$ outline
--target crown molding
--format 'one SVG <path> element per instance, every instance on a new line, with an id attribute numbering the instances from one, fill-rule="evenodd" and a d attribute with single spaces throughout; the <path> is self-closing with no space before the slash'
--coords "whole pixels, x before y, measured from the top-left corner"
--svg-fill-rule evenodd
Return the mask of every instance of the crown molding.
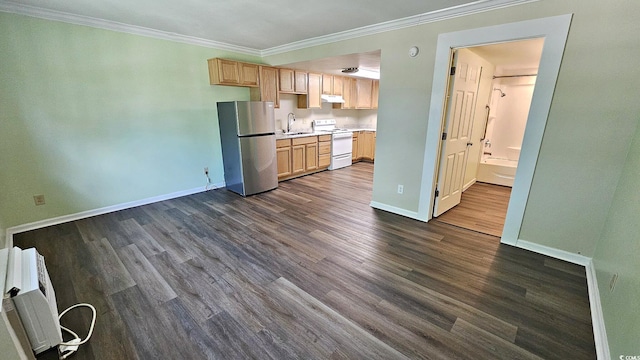
<path id="1" fill-rule="evenodd" d="M 256 56 L 261 56 L 260 50 L 221 42 L 215 41 L 158 30 L 107 20 L 46 9 L 10 2 L 0 1 L 0 12 L 6 12 L 49 20 L 58 21 L 78 25 L 86 26 L 153 38 L 195 45 L 246 54 Z"/>
<path id="2" fill-rule="evenodd" d="M 137 35 L 195 45 L 263 57 L 287 52 L 361 37 L 405 28 L 479 13 L 538 1 L 540 0 L 479 0 L 470 3 L 390 21 L 294 42 L 262 50 L 168 32 L 96 18 L 52 10 L 0 0 L 0 11 L 73 24 L 92 27 Z"/>
<path id="3" fill-rule="evenodd" d="M 266 49 L 259 52 L 262 57 L 278 54 L 310 47 L 322 45 L 356 38 L 420 25 L 479 13 L 538 1 L 540 0 L 479 0 L 474 2 L 408 17 L 353 29 L 323 36 L 316 37 Z"/>

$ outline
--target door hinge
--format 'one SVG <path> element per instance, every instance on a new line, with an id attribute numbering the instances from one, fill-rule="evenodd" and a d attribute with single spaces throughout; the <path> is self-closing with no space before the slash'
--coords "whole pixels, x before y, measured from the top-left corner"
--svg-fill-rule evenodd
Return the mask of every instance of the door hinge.
<path id="1" fill-rule="evenodd" d="M 448 133 L 444 132 L 442 134 L 442 140 L 446 140 L 447 138 L 447 134 Z"/>
<path id="2" fill-rule="evenodd" d="M 450 70 L 450 74 L 451 76 L 455 75 L 456 71 L 456 67 L 454 66 L 453 67 L 452 66 Z"/>
<path id="3" fill-rule="evenodd" d="M 435 191 L 435 197 L 438 197 L 439 195 L 439 191 L 437 188 Z"/>

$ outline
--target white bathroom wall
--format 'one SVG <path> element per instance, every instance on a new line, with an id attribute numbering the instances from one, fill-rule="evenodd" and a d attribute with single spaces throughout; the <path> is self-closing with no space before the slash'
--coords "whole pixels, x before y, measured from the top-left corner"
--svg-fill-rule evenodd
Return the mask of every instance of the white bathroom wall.
<path id="1" fill-rule="evenodd" d="M 280 94 L 280 108 L 275 110 L 276 129 L 286 129 L 287 121 L 287 117 L 289 113 L 294 113 L 296 120 L 292 125 L 292 129 L 301 131 L 311 129 L 313 120 L 332 118 L 336 119 L 337 127 L 342 128 L 358 128 L 375 129 L 377 124 L 377 110 L 332 109 L 332 103 L 322 103 L 322 109 L 297 109 L 297 95 L 287 94 Z"/>
<path id="2" fill-rule="evenodd" d="M 501 97 L 500 92 L 496 90 L 492 91 L 491 106 L 491 113 L 487 128 L 487 136 L 490 146 L 485 142 L 484 152 L 490 152 L 494 158 L 510 158 L 513 152 L 509 148 L 520 148 L 522 143 L 533 92 L 535 85 L 536 76 L 529 76 L 525 77 L 499 78 L 494 80 L 492 89 L 497 88 L 501 89 L 507 96 Z M 506 73 L 509 74 L 535 74 L 537 69 L 515 69 Z M 505 74 L 504 69 L 501 73 L 497 69 L 496 74 Z"/>

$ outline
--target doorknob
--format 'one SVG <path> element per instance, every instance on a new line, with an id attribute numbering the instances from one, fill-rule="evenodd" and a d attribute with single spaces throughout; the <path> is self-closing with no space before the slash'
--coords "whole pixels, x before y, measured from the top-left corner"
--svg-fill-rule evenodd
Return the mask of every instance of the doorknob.
<path id="1" fill-rule="evenodd" d="M 467 142 L 466 146 L 467 144 L 467 146 L 471 146 L 474 144 L 471 142 Z"/>

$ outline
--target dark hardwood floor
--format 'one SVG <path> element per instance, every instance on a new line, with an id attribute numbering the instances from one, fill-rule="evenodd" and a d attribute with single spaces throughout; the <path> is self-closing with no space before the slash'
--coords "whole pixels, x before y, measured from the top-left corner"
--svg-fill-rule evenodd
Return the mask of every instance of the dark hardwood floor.
<path id="1" fill-rule="evenodd" d="M 501 238 L 512 188 L 503 186 L 477 182 L 463 192 L 460 204 L 441 215 L 435 220 L 449 224 L 491 235 Z"/>
<path id="2" fill-rule="evenodd" d="M 285 182 L 273 191 L 242 199 L 224 188 L 15 235 L 14 244 L 24 248 L 35 246 L 46 260 L 61 311 L 74 303 L 87 302 L 96 306 L 99 318 L 92 339 L 81 348 L 75 359 L 529 359 L 595 359 L 595 350 L 584 268 L 499 243 L 498 238 L 435 222 L 424 223 L 370 208 L 373 164 L 359 163 L 345 169 L 324 172 Z M 84 336 L 91 316 L 81 310 L 65 315 L 64 324 Z"/>

